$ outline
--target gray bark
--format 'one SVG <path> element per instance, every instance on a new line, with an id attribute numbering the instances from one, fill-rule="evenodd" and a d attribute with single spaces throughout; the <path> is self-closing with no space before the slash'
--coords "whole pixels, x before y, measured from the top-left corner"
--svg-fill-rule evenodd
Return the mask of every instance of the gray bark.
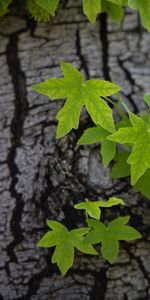
<path id="1" fill-rule="evenodd" d="M 150 34 L 141 29 L 136 13 L 127 12 L 124 22 L 119 26 L 101 16 L 94 27 L 89 23 L 82 13 L 80 1 L 69 1 L 66 7 L 60 10 L 52 24 L 36 24 L 29 20 L 9 16 L 1 19 L 0 24 L 0 140 L 0 197 L 1 201 L 0 218 L 1 247 L 0 266 L 0 299 L 9 300 L 76 300 L 80 299 L 105 300 L 138 300 L 150 299 L 150 258 L 149 251 L 150 241 L 148 236 L 150 215 L 150 203 L 140 195 L 135 193 L 127 180 L 113 181 L 109 178 L 109 172 L 102 167 L 99 154 L 99 146 L 81 147 L 76 145 L 77 140 L 89 123 L 89 118 L 86 113 L 82 114 L 80 128 L 61 140 L 55 140 L 56 120 L 56 114 L 62 104 L 61 100 L 50 102 L 47 98 L 34 92 L 31 86 L 50 77 L 61 76 L 59 62 L 63 60 L 71 62 L 84 72 L 86 78 L 100 78 L 115 81 L 123 87 L 124 96 L 131 109 L 136 112 L 144 108 L 142 100 L 144 92 L 148 92 L 150 87 Z M 56 266 L 50 263 L 51 251 L 40 249 L 35 244 L 47 229 L 45 223 L 46 219 L 56 219 L 64 222 L 70 228 L 82 225 L 83 214 L 73 210 L 73 204 L 87 197 L 91 199 L 107 198 L 112 195 L 116 195 L 125 199 L 127 206 L 121 213 L 131 214 L 131 224 L 141 231 L 143 239 L 129 244 L 122 243 L 118 261 L 114 265 L 110 265 L 100 257 L 90 257 L 78 253 L 73 267 L 63 279 Z M 118 210 L 113 210 L 113 214 L 108 213 L 108 218 L 118 214 Z"/>

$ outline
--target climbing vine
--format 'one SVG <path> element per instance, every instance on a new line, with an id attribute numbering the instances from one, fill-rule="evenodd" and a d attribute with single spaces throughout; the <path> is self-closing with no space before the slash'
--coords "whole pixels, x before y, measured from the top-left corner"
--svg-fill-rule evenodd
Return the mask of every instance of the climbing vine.
<path id="1" fill-rule="evenodd" d="M 147 110 L 143 112 L 139 116 L 131 112 L 124 101 L 120 93 L 121 87 L 114 83 L 105 80 L 95 79 L 84 81 L 83 75 L 70 63 L 64 62 L 60 63 L 64 78 L 52 78 L 33 86 L 34 90 L 49 97 L 51 100 L 62 99 L 66 98 L 66 102 L 57 115 L 58 123 L 56 137 L 61 139 L 73 129 L 78 129 L 80 116 L 83 107 L 85 106 L 93 122 L 93 127 L 86 129 L 78 141 L 78 145 L 89 145 L 97 143 L 101 145 L 100 155 L 105 168 L 111 163 L 111 169 L 110 176 L 113 178 L 122 178 L 130 176 L 131 180 L 131 184 L 135 190 L 150 198 L 149 180 L 150 176 L 150 115 L 149 111 L 150 107 L 150 94 L 144 95 L 144 100 L 147 105 Z M 97 254 L 92 245 L 101 243 L 101 252 L 105 259 L 113 263 L 117 257 L 119 248 L 118 241 L 123 240 L 127 241 L 141 237 L 139 233 L 129 226 L 125 226 L 129 219 L 129 216 L 116 218 L 106 226 L 100 221 L 100 212 L 99 207 L 110 207 L 117 204 L 124 204 L 123 200 L 111 198 L 108 202 L 100 200 L 96 202 L 88 201 L 75 205 L 75 209 L 85 209 L 86 213 L 86 221 L 89 227 L 85 228 L 76 229 L 75 233 L 70 232 L 57 222 L 55 228 L 53 221 L 48 221 L 48 225 L 51 229 L 56 231 L 48 232 L 41 240 L 38 245 L 42 247 L 48 247 L 57 246 L 52 258 L 52 262 L 57 264 L 63 275 L 73 265 L 74 247 L 85 253 L 92 254 Z M 78 236 L 78 242 L 83 242 L 85 247 L 76 246 L 77 241 L 74 241 L 74 234 L 78 233 L 78 229 L 82 234 Z M 118 111 L 119 120 L 117 123 L 113 116 L 113 109 L 110 108 L 109 103 Z M 70 250 L 69 261 L 65 258 L 65 252 Z M 92 219 L 87 218 L 89 214 Z"/>
<path id="2" fill-rule="evenodd" d="M 82 73 L 74 66 L 67 62 L 61 62 L 60 66 L 63 73 L 63 78 L 51 78 L 42 83 L 37 84 L 32 87 L 35 91 L 47 96 L 52 100 L 61 99 L 66 99 L 66 102 L 57 115 L 58 123 L 56 137 L 61 138 L 68 134 L 73 129 L 77 130 L 79 126 L 81 110 L 85 107 L 93 122 L 93 126 L 85 130 L 78 141 L 78 145 L 85 145 L 100 144 L 100 153 L 101 159 L 105 168 L 109 166 L 111 177 L 116 179 L 129 177 L 134 190 L 141 193 L 150 200 L 150 188 L 149 184 L 150 174 L 150 94 L 144 95 L 144 99 L 147 109 L 138 115 L 132 113 L 124 100 L 121 93 L 121 87 L 114 83 L 100 79 L 93 79 L 85 81 Z M 40 247 L 55 247 L 51 262 L 57 264 L 63 276 L 73 264 L 74 258 L 74 250 L 76 249 L 86 254 L 93 255 L 98 255 L 99 251 L 108 262 L 114 263 L 118 255 L 119 247 L 119 241 L 129 241 L 141 238 L 141 234 L 135 229 L 128 225 L 130 216 L 121 216 L 116 218 L 110 222 L 105 221 L 101 222 L 101 208 L 108 208 L 118 205 L 126 205 L 122 199 L 112 197 L 107 200 L 92 201 L 88 199 L 74 206 L 75 209 L 85 210 L 85 227 L 73 229 L 69 231 L 64 225 L 56 221 L 47 221 L 47 224 L 50 229 L 41 239 L 37 245 Z M 139 11 L 140 17 L 145 28 L 150 31 L 150 0 L 83 0 L 83 11 L 91 23 L 95 23 L 98 14 L 106 12 L 113 20 L 120 22 L 123 18 L 125 6 Z M 27 0 L 25 6 L 29 16 L 33 18 L 37 21 L 50 21 L 57 11 L 61 1 L 57 0 Z M 0 16 L 6 15 L 13 6 L 14 0 L 0 0 Z M 118 114 L 118 122 L 113 115 L 113 108 Z"/>

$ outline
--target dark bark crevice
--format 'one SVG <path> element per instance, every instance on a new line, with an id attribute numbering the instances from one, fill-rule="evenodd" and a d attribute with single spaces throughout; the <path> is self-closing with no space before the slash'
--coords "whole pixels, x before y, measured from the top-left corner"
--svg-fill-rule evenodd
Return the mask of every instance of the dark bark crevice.
<path id="1" fill-rule="evenodd" d="M 128 98 L 130 102 L 132 107 L 133 107 L 133 111 L 135 114 L 138 113 L 138 108 L 136 104 L 133 100 L 132 97 L 133 92 L 134 94 L 134 88 L 136 85 L 135 81 L 132 77 L 128 69 L 124 66 L 124 62 L 119 58 L 118 59 L 118 63 L 120 67 L 123 71 L 127 79 L 131 85 L 132 90 L 131 94 L 128 94 L 127 98 Z"/>
<path id="2" fill-rule="evenodd" d="M 86 77 L 87 81 L 90 77 L 87 63 L 85 58 L 83 54 L 82 53 L 81 43 L 80 34 L 80 30 L 78 26 L 76 33 L 76 44 L 77 54 L 79 58 L 81 63 L 80 67 L 82 70 L 82 67 L 85 72 Z"/>
<path id="3" fill-rule="evenodd" d="M 99 18 L 100 18 L 100 38 L 102 46 L 102 55 L 103 71 L 104 79 L 110 81 L 111 81 L 111 79 L 109 69 L 109 46 L 107 32 L 107 16 L 104 12 L 103 14 L 101 14 Z"/>
<path id="4" fill-rule="evenodd" d="M 17 262 L 16 254 L 14 250 L 17 245 L 23 240 L 23 236 L 21 228 L 21 218 L 24 205 L 21 194 L 16 191 L 16 186 L 18 179 L 19 172 L 18 167 L 15 161 L 17 148 L 21 146 L 21 140 L 23 133 L 23 127 L 25 119 L 28 113 L 28 104 L 26 92 L 26 78 L 24 73 L 21 69 L 20 60 L 18 54 L 18 47 L 19 35 L 28 29 L 24 29 L 19 31 L 16 33 L 10 35 L 9 42 L 7 46 L 7 50 L 6 53 L 9 72 L 11 76 L 14 90 L 15 97 L 14 102 L 14 115 L 12 120 L 10 129 L 11 131 L 11 147 L 8 153 L 7 160 L 8 166 L 10 171 L 10 175 L 12 180 L 10 186 L 10 191 L 11 195 L 16 201 L 16 205 L 12 215 L 11 224 L 11 229 L 13 236 L 13 241 L 8 245 L 7 250 L 8 255 L 13 262 Z"/>

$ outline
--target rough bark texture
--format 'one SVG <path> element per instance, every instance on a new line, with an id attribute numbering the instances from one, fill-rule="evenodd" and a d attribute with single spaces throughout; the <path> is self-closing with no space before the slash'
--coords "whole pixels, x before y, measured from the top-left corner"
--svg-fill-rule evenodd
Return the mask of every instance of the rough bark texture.
<path id="1" fill-rule="evenodd" d="M 122 25 L 117 25 L 113 23 L 104 16 L 100 17 L 95 27 L 91 26 L 83 15 L 80 1 L 68 1 L 68 5 L 60 10 L 52 25 L 40 24 L 36 25 L 34 22 L 16 17 L 6 17 L 0 21 L 0 122 L 0 196 L 1 200 L 0 219 L 1 246 L 0 265 L 0 300 L 16 300 L 76 300 L 81 299 L 104 300 L 135 300 L 150 299 L 149 285 L 150 281 L 150 241 L 148 236 L 150 215 L 149 210 L 150 206 L 149 202 L 138 194 L 134 193 L 128 181 L 112 181 L 108 175 L 108 171 L 102 167 L 99 155 L 99 147 L 80 147 L 75 144 L 83 130 L 89 123 L 89 117 L 84 113 L 81 118 L 81 124 L 78 131 L 61 140 L 55 141 L 56 119 L 56 114 L 62 103 L 61 101 L 50 102 L 46 97 L 36 94 L 30 87 L 34 84 L 53 76 L 60 76 L 59 62 L 63 60 L 71 62 L 82 70 L 87 78 L 102 78 L 118 82 L 123 88 L 126 101 L 134 112 L 144 108 L 142 100 L 143 95 L 150 87 L 150 34 L 141 29 L 138 19 L 137 14 L 128 12 Z M 50 264 L 51 251 L 36 248 L 36 242 L 47 229 L 45 223 L 46 218 L 61 220 L 70 227 L 82 225 L 82 214 L 73 210 L 73 204 L 87 197 L 94 199 L 107 198 L 111 195 L 122 197 L 126 200 L 127 206 L 121 213 L 131 213 L 131 223 L 143 233 L 143 239 L 131 244 L 122 244 L 120 254 L 116 264 L 110 265 L 100 257 L 91 257 L 78 254 L 73 267 L 65 278 L 61 277 L 56 266 Z M 119 210 L 113 210 L 113 215 L 117 214 Z"/>

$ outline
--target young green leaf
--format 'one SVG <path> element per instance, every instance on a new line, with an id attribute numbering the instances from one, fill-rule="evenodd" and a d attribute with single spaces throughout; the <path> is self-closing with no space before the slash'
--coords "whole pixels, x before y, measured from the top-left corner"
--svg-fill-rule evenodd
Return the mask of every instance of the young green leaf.
<path id="1" fill-rule="evenodd" d="M 107 136 L 111 133 L 101 127 L 94 127 L 86 130 L 84 132 L 80 139 L 79 138 L 78 144 L 82 145 L 98 143 L 101 143 L 101 152 L 103 164 L 106 168 L 111 161 L 112 161 L 115 156 L 116 152 L 116 145 L 114 142 L 110 141 L 107 140 Z"/>
<path id="2" fill-rule="evenodd" d="M 95 23 L 97 15 L 97 14 L 101 12 L 101 0 L 83 0 L 83 11 L 84 13 L 92 24 Z"/>
<path id="3" fill-rule="evenodd" d="M 98 220 L 100 219 L 101 211 L 99 207 L 100 207 L 99 202 L 100 201 L 85 201 L 87 202 L 82 202 L 78 204 L 74 205 L 74 208 L 80 210 L 85 210 L 86 212 L 89 216 Z"/>
<path id="4" fill-rule="evenodd" d="M 90 228 L 86 228 L 74 229 L 70 231 L 62 224 L 56 221 L 47 221 L 48 226 L 53 230 L 47 232 L 41 239 L 37 244 L 37 246 L 42 247 L 56 247 L 54 251 L 54 253 L 52 257 L 52 263 L 57 263 L 58 267 L 63 275 L 67 274 L 66 273 L 72 265 L 74 260 L 74 248 L 75 248 L 82 252 L 87 254 L 96 255 L 97 251 L 94 249 L 92 245 L 85 240 L 85 236 L 88 232 Z"/>
<path id="5" fill-rule="evenodd" d="M 115 159 L 115 162 L 111 170 L 110 175 L 112 178 L 116 179 L 120 178 L 124 178 L 130 176 L 131 172 L 131 168 L 129 164 L 127 164 L 127 161 L 130 154 L 130 152 L 122 151 L 123 152 L 118 152 Z"/>
<path id="6" fill-rule="evenodd" d="M 132 125 L 132 127 L 125 128 L 121 128 L 116 132 L 108 137 L 109 140 L 120 143 L 121 144 L 125 144 L 127 143 L 132 144 L 132 151 L 127 161 L 131 166 L 131 181 L 132 185 L 134 185 L 150 166 L 150 130 L 148 126 L 144 121 L 143 119 L 139 117 L 132 113 L 130 113 L 130 118 Z"/>
<path id="7" fill-rule="evenodd" d="M 96 219 L 99 220 L 101 215 L 101 211 L 100 207 L 111 207 L 119 204 L 124 205 L 124 201 L 123 200 L 119 198 L 112 197 L 107 201 L 102 200 L 96 201 L 89 201 L 87 198 L 85 202 L 82 202 L 73 206 L 75 207 L 73 208 L 81 210 L 85 210 L 88 216 L 89 215 L 91 217 Z"/>
<path id="8" fill-rule="evenodd" d="M 108 200 L 108 201 L 101 200 L 99 201 L 100 205 L 100 207 L 106 207 L 104 208 L 108 207 L 106 208 L 114 206 L 121 204 L 119 205 L 125 205 L 124 200 L 121 199 L 116 197 L 110 197 Z"/>
<path id="9" fill-rule="evenodd" d="M 101 221 L 90 219 L 88 220 L 88 224 L 92 229 L 87 235 L 85 239 L 86 239 L 86 241 L 92 244 L 97 244 L 101 243 L 101 250 L 103 257 L 111 263 L 113 263 L 116 259 L 118 255 L 119 249 L 119 245 L 118 241 L 122 240 L 126 241 L 130 241 L 132 240 L 141 238 L 141 234 L 136 230 L 133 227 L 125 225 L 127 224 L 129 220 L 129 216 L 124 216 L 126 217 L 119 217 L 110 222 L 107 226 L 100 222 Z"/>
<path id="10" fill-rule="evenodd" d="M 37 5 L 38 5 L 47 11 L 51 16 L 55 16 L 55 12 L 57 8 L 59 1 L 60 0 L 36 0 Z"/>
<path id="11" fill-rule="evenodd" d="M 143 195 L 148 199 L 150 200 L 150 169 L 148 169 L 140 178 L 134 186 L 134 190 L 137 192 L 139 192 Z"/>
<path id="12" fill-rule="evenodd" d="M 104 80 L 90 80 L 84 81 L 83 77 L 79 71 L 69 63 L 61 62 L 61 68 L 64 74 L 64 78 L 55 79 L 55 78 L 50 79 L 42 83 L 37 84 L 32 88 L 41 94 L 47 95 L 51 99 L 56 99 L 63 98 L 67 97 L 67 101 L 63 107 L 57 115 L 57 118 L 59 122 L 57 129 L 57 137 L 59 138 L 65 135 L 73 128 L 77 129 L 79 122 L 79 117 L 83 106 L 85 105 L 94 123 L 101 126 L 110 132 L 114 132 L 114 123 L 112 115 L 112 111 L 106 103 L 100 96 L 108 96 L 113 94 L 120 90 L 119 86 L 113 83 L 108 82 Z"/>
<path id="13" fill-rule="evenodd" d="M 149 32 L 150 30 L 150 1 L 148 0 L 129 0 L 128 3 L 129 6 L 134 9 L 138 9 L 141 17 L 142 22 L 145 27 Z"/>

